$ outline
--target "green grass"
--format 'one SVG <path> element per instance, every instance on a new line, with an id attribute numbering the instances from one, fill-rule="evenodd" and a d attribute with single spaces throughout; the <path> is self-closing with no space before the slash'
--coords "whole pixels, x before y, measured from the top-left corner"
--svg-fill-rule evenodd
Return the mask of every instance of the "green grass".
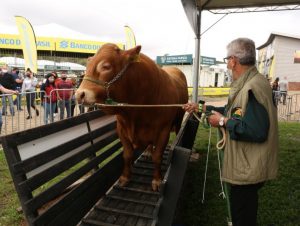
<path id="1" fill-rule="evenodd" d="M 280 134 L 280 166 L 278 179 L 273 181 L 267 182 L 265 186 L 261 189 L 260 194 L 258 222 L 260 226 L 300 226 L 300 176 L 299 172 L 300 160 L 300 123 L 286 123 L 282 122 L 279 124 Z M 190 162 L 176 213 L 174 225 L 191 226 L 217 226 L 226 225 L 227 210 L 225 201 L 218 196 L 221 191 L 219 179 L 218 165 L 216 152 L 214 146 L 216 142 L 216 131 L 213 129 L 212 140 L 212 147 L 209 161 L 205 197 L 205 201 L 202 205 L 202 191 L 205 165 L 208 141 L 208 130 L 200 126 L 198 132 L 194 147 L 196 151 L 200 154 L 200 159 L 195 162 Z M 0 226 L 14 226 L 21 225 L 24 218 L 22 214 L 19 213 L 15 210 L 20 206 L 6 162 L 3 151 L 0 151 Z"/>
<path id="2" fill-rule="evenodd" d="M 0 186 L 0 226 L 9 226 L 20 225 L 21 222 L 23 218 L 23 215 L 18 213 L 16 210 L 20 205 L 19 202 L 13 183 L 11 176 L 8 170 L 8 168 L 4 154 L 4 153 L 1 149 L 0 152 L 0 181 L 1 179 Z"/>
<path id="3" fill-rule="evenodd" d="M 266 183 L 264 187 L 260 190 L 258 221 L 258 225 L 263 226 L 295 226 L 300 225 L 300 165 L 300 123 L 289 123 L 279 122 L 280 146 L 280 150 L 279 154 L 280 160 L 279 175 L 277 179 Z M 227 210 L 225 200 L 219 197 L 221 190 L 218 171 L 218 161 L 215 147 L 216 141 L 216 133 L 214 128 L 212 138 L 212 147 L 209 158 L 205 198 L 205 202 L 201 204 L 204 173 L 208 141 L 208 130 L 199 126 L 195 148 L 200 155 L 200 159 L 195 162 L 190 162 L 186 176 L 185 182 L 177 208 L 175 221 L 174 225 L 197 226 L 211 226 L 226 225 Z"/>

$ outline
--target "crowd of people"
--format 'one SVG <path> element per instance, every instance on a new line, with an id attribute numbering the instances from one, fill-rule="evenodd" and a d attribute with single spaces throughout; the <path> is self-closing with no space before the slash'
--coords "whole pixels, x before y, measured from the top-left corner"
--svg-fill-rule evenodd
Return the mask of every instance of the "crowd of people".
<path id="1" fill-rule="evenodd" d="M 56 72 L 47 73 L 44 80 L 40 85 L 37 78 L 30 68 L 27 68 L 24 74 L 20 73 L 19 69 L 15 67 L 11 69 L 5 64 L 0 67 L 0 88 L 2 99 L 2 107 L 0 110 L 0 131 L 1 133 L 2 121 L 2 116 L 6 116 L 10 113 L 11 116 L 15 116 L 16 111 L 23 111 L 22 104 L 22 97 L 25 96 L 26 109 L 28 113 L 26 119 L 29 120 L 36 116 L 36 117 L 40 116 L 40 111 L 37 106 L 36 101 L 38 96 L 42 97 L 40 100 L 44 110 L 44 115 L 43 117 L 44 125 L 54 121 L 54 117 L 59 113 L 59 118 L 60 120 L 74 116 L 75 101 L 74 92 L 78 85 L 76 79 L 74 78 L 69 79 L 66 72 L 61 72 L 60 78 Z M 84 108 L 80 107 L 80 113 L 84 113 Z M 12 94 L 17 94 L 14 98 Z M 9 113 L 7 110 L 9 107 Z"/>

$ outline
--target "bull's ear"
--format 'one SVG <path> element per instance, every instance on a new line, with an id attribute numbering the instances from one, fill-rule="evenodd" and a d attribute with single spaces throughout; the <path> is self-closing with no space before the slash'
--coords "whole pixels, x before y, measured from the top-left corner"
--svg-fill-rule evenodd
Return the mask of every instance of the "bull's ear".
<path id="1" fill-rule="evenodd" d="M 129 58 L 131 60 L 134 62 L 139 62 L 139 55 L 141 50 L 141 46 L 139 45 L 133 48 L 128 50 Z"/>
<path id="2" fill-rule="evenodd" d="M 142 45 L 138 45 L 133 48 L 131 49 L 134 50 L 135 53 L 138 54 L 140 53 L 142 47 L 140 46 Z"/>

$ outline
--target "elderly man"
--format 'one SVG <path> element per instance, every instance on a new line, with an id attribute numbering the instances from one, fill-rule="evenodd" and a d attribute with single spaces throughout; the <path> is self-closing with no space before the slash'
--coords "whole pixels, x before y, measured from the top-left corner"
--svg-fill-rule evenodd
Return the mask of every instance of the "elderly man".
<path id="1" fill-rule="evenodd" d="M 212 111 L 213 114 L 208 118 L 210 124 L 214 127 L 224 127 L 226 134 L 226 144 L 224 150 L 224 157 L 222 169 L 222 180 L 230 185 L 230 200 L 233 226 L 255 226 L 256 222 L 258 205 L 258 191 L 263 185 L 265 181 L 273 179 L 277 176 L 278 164 L 278 137 L 277 112 L 272 99 L 272 91 L 266 78 L 258 72 L 255 66 L 256 58 L 255 45 L 252 40 L 245 38 L 238 38 L 227 45 L 227 57 L 223 59 L 227 64 L 228 70 L 232 73 L 233 79 L 227 105 L 223 108 L 215 108 L 212 106 L 203 106 L 204 111 Z M 184 106 L 185 110 L 189 112 L 198 112 L 199 106 L 195 103 L 189 103 Z"/>

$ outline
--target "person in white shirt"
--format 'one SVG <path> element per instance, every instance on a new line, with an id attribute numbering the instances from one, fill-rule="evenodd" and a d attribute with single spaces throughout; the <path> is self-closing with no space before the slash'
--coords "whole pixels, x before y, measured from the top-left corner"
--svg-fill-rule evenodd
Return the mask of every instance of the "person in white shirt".
<path id="1" fill-rule="evenodd" d="M 281 100 L 284 106 L 285 104 L 286 106 L 286 99 L 288 88 L 288 83 L 287 78 L 285 75 L 284 79 L 279 82 L 279 88 L 281 96 Z"/>
<path id="2" fill-rule="evenodd" d="M 39 112 L 35 105 L 35 90 L 37 83 L 38 82 L 36 77 L 34 77 L 32 71 L 28 67 L 26 71 L 26 76 L 23 82 L 22 89 L 22 93 L 26 92 L 26 101 L 28 114 L 29 114 L 27 118 L 25 119 L 30 119 L 32 118 L 31 109 L 30 110 L 31 106 L 36 112 L 36 116 L 39 116 Z"/>

